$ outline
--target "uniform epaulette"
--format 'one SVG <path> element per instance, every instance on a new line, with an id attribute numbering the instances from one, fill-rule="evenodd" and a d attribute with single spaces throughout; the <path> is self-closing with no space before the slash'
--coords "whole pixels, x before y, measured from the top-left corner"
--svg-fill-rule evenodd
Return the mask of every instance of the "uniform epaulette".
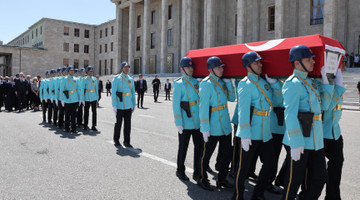
<path id="1" fill-rule="evenodd" d="M 176 79 L 172 82 L 175 82 L 181 80 L 182 77 L 180 77 Z"/>
<path id="2" fill-rule="evenodd" d="M 286 81 L 292 80 L 295 76 L 293 73 L 292 75 L 287 78 Z"/>
<path id="3" fill-rule="evenodd" d="M 248 77 L 246 76 L 242 79 L 240 80 L 243 81 L 247 81 L 248 79 Z"/>
<path id="4" fill-rule="evenodd" d="M 209 76 L 205 77 L 202 81 L 205 81 L 209 80 Z"/>

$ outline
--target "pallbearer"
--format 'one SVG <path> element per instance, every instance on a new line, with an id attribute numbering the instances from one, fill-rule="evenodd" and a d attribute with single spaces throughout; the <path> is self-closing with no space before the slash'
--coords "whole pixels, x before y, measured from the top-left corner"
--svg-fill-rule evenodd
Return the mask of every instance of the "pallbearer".
<path id="1" fill-rule="evenodd" d="M 96 127 L 97 123 L 97 114 L 96 110 L 98 98 L 98 87 L 97 80 L 93 75 L 93 68 L 92 66 L 88 66 L 86 72 L 87 70 L 87 77 L 83 79 L 83 85 L 82 89 L 84 93 L 85 108 L 84 109 L 84 130 L 88 130 L 89 109 L 91 105 L 92 115 L 92 126 L 91 130 L 96 131 L 97 131 Z"/>

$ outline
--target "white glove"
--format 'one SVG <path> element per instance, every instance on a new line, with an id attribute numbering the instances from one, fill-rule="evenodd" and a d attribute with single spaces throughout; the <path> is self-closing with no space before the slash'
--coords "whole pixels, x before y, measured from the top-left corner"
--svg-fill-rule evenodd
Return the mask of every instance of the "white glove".
<path id="1" fill-rule="evenodd" d="M 321 76 L 322 80 L 322 82 L 321 80 L 322 84 L 329 84 L 328 77 L 327 79 L 326 73 L 324 65 L 321 69 L 321 74 L 322 78 Z"/>
<path id="2" fill-rule="evenodd" d="M 300 147 L 296 148 L 291 148 L 291 158 L 295 161 L 296 161 L 300 160 L 301 154 L 305 153 L 304 152 L 304 147 Z"/>
<path id="3" fill-rule="evenodd" d="M 58 106 L 58 100 L 56 98 L 55 101 L 56 106 Z"/>
<path id="4" fill-rule="evenodd" d="M 115 106 L 113 106 L 113 110 L 116 116 L 117 112 L 117 107 Z"/>
<path id="5" fill-rule="evenodd" d="M 251 138 L 247 138 L 245 139 L 241 139 L 242 147 L 243 148 L 245 152 L 249 151 L 250 147 L 251 144 L 252 146 Z"/>
<path id="6" fill-rule="evenodd" d="M 41 99 L 40 97 L 41 103 L 43 101 L 42 97 Z"/>
<path id="7" fill-rule="evenodd" d="M 65 104 L 63 100 L 61 101 L 62 107 L 65 107 Z"/>
<path id="8" fill-rule="evenodd" d="M 79 107 L 81 105 L 82 101 L 80 99 L 79 102 Z"/>
<path id="9" fill-rule="evenodd" d="M 265 74 L 266 81 L 271 84 L 273 84 L 277 82 L 277 79 L 269 78 L 267 74 Z"/>
<path id="10" fill-rule="evenodd" d="M 50 98 L 51 103 L 53 103 L 53 98 Z"/>
<path id="11" fill-rule="evenodd" d="M 178 133 L 181 134 L 183 133 L 183 126 L 176 126 L 178 130 Z"/>
<path id="12" fill-rule="evenodd" d="M 203 138 L 205 143 L 208 142 L 208 138 L 210 137 L 210 132 L 208 131 L 204 131 L 206 132 L 202 132 Z"/>
<path id="13" fill-rule="evenodd" d="M 47 98 L 46 97 L 44 98 L 47 103 Z"/>
<path id="14" fill-rule="evenodd" d="M 82 103 L 85 107 L 85 101 L 83 99 Z"/>
<path id="15" fill-rule="evenodd" d="M 336 73 L 336 76 L 334 80 L 336 85 L 341 86 L 343 86 L 343 78 L 342 74 L 341 69 L 338 69 Z"/>
<path id="16" fill-rule="evenodd" d="M 135 110 L 136 106 L 135 106 L 131 108 L 132 112 L 132 114 Z"/>
<path id="17" fill-rule="evenodd" d="M 225 78 L 221 79 L 226 83 L 231 82 L 231 79 Z"/>

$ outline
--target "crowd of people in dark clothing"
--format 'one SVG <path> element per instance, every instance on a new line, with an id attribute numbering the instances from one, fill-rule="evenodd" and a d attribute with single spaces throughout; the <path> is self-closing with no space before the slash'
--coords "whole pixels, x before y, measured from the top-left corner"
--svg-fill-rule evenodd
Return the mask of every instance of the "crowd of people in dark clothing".
<path id="1" fill-rule="evenodd" d="M 41 78 L 40 76 L 32 78 L 30 75 L 24 76 L 25 75 L 21 72 L 14 77 L 10 77 L 6 76 L 4 77 L 0 76 L 0 113 L 4 105 L 6 111 L 10 112 L 15 111 L 22 112 L 25 110 L 35 109 L 33 110 L 38 112 L 40 103 L 39 92 L 39 81 Z"/>

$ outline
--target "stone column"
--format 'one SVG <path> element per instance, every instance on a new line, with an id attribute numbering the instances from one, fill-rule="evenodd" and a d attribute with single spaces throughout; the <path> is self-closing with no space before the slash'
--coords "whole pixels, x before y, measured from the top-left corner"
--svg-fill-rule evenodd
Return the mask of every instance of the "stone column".
<path id="1" fill-rule="evenodd" d="M 259 10 L 260 8 L 259 3 L 260 5 L 259 0 L 253 0 L 252 3 L 253 3 L 253 7 L 252 11 L 253 13 L 253 17 L 252 22 L 253 20 L 252 27 L 253 31 L 252 36 L 252 41 L 257 42 L 255 41 L 259 41 L 259 34 L 260 20 Z"/>
<path id="2" fill-rule="evenodd" d="M 181 18 L 180 16 L 181 22 L 181 57 L 182 57 L 186 54 L 187 50 L 187 31 L 187 25 L 186 27 L 187 20 L 185 19 L 187 15 L 187 1 L 189 0 L 182 0 L 181 11 Z"/>
<path id="3" fill-rule="evenodd" d="M 133 63 L 134 63 L 133 53 L 135 41 L 134 38 L 135 40 L 134 34 L 135 36 L 135 2 L 134 4 L 131 0 L 130 2 L 129 11 L 129 32 L 128 57 L 128 63 L 129 63 L 131 67 L 130 69 L 130 73 L 133 73 L 134 69 Z"/>
<path id="4" fill-rule="evenodd" d="M 193 0 L 187 0 L 186 5 L 186 16 L 184 16 L 184 20 L 186 20 L 186 50 L 184 55 L 191 49 L 193 44 L 192 37 L 193 36 L 192 34 L 193 30 L 192 23 L 194 19 L 193 20 L 192 8 L 193 6 L 191 5 L 195 4 Z M 195 0 L 197 1 L 199 0 Z"/>
<path id="5" fill-rule="evenodd" d="M 245 42 L 246 28 L 247 28 L 246 23 L 246 17 L 245 19 L 246 13 L 246 0 L 238 0 L 237 3 L 237 22 L 237 43 L 240 44 Z"/>
<path id="6" fill-rule="evenodd" d="M 214 4 L 214 0 L 204 0 L 204 48 L 206 48 L 213 47 L 215 43 L 215 23 L 216 23 L 215 19 Z"/>
<path id="7" fill-rule="evenodd" d="M 285 15 L 285 5 L 286 1 L 284 0 L 275 0 L 275 39 L 285 38 L 285 21 L 286 20 Z"/>
<path id="8" fill-rule="evenodd" d="M 324 4 L 323 14 L 324 22 L 323 31 L 323 35 L 332 38 L 336 38 L 336 25 L 337 11 L 336 9 L 337 5 L 337 0 L 327 0 Z"/>
<path id="9" fill-rule="evenodd" d="M 161 9 L 161 40 L 160 59 L 160 73 L 166 73 L 167 63 L 167 52 L 168 54 L 167 41 L 168 23 L 168 0 L 162 0 Z"/>
<path id="10" fill-rule="evenodd" d="M 117 52 L 115 66 L 116 73 L 118 73 L 120 69 L 120 65 L 122 61 L 122 41 L 122 17 L 123 11 L 118 4 L 116 7 L 116 46 Z"/>
<path id="11" fill-rule="evenodd" d="M 148 62 L 149 57 L 149 53 L 150 39 L 149 41 L 150 35 L 150 0 L 144 0 L 144 9 L 143 28 L 142 47 L 142 73 L 144 73 L 144 74 L 149 72 L 149 60 Z"/>

